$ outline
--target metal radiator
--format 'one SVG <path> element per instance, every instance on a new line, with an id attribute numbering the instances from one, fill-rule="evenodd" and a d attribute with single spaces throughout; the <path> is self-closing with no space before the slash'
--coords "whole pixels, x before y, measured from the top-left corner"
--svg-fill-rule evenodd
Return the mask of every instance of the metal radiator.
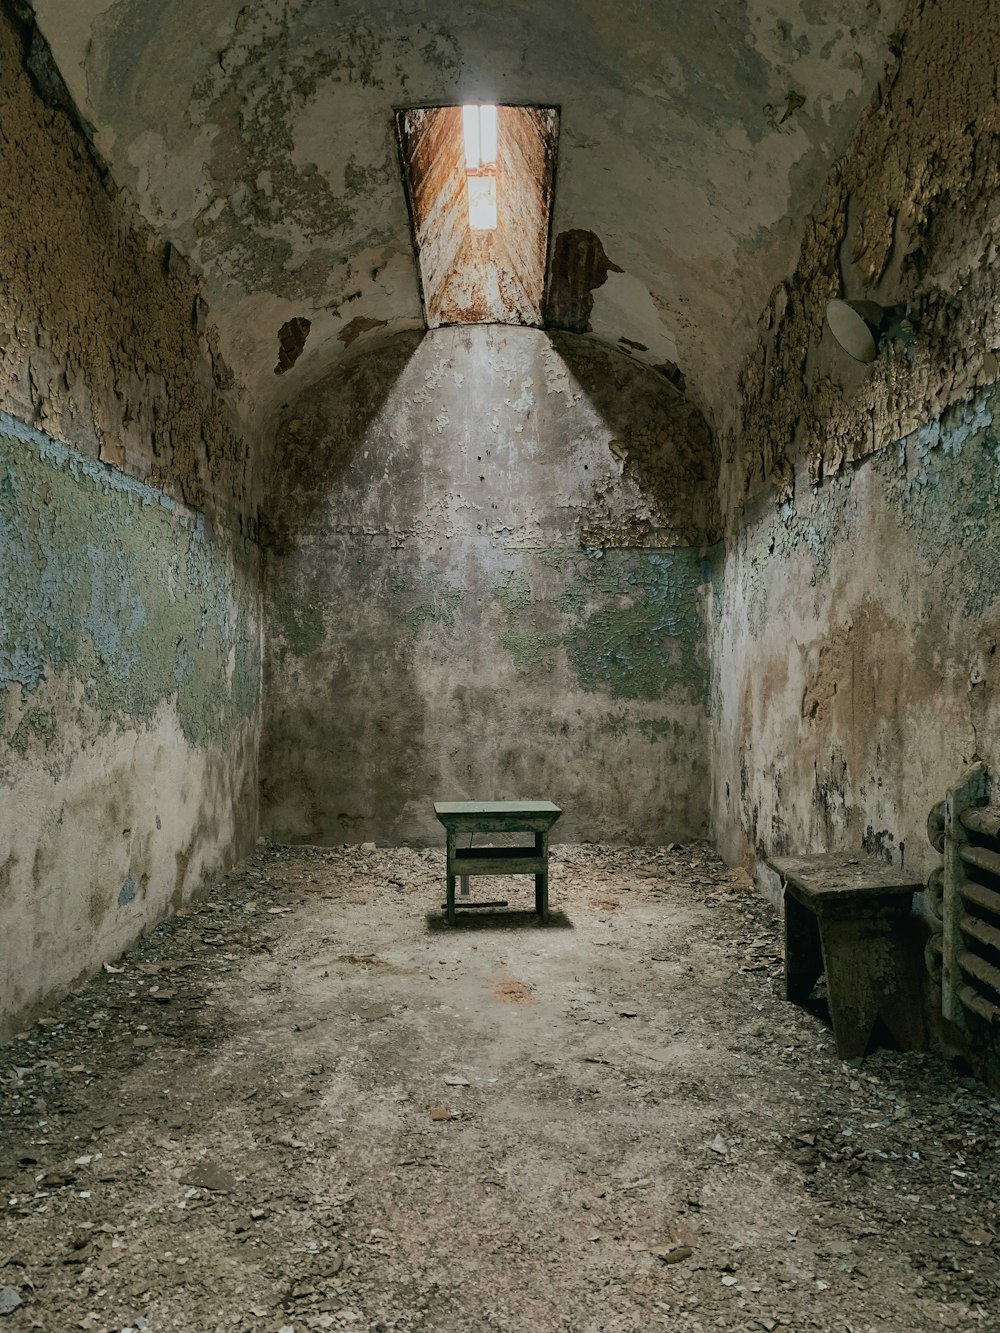
<path id="1" fill-rule="evenodd" d="M 942 1014 L 968 1033 L 970 1015 L 991 1024 L 1000 1024 L 1000 807 L 989 804 L 989 776 L 985 765 L 977 764 L 966 773 L 963 783 L 949 792 L 945 800 L 932 809 L 928 817 L 928 837 L 944 860 L 928 878 L 927 902 L 936 927 L 927 945 L 927 963 L 932 979 L 941 986 Z"/>

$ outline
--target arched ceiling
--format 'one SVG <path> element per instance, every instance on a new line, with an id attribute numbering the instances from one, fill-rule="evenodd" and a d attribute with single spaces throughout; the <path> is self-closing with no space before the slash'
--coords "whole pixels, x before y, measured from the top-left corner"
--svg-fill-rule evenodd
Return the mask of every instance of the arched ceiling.
<path id="1" fill-rule="evenodd" d="M 613 267 L 594 292 L 590 326 L 595 336 L 654 366 L 677 363 L 695 399 L 711 409 L 746 332 L 772 287 L 791 267 L 804 218 L 886 64 L 890 34 L 904 0 L 480 0 L 34 0 L 35 17 L 102 158 L 155 229 L 187 256 L 202 279 L 228 361 L 260 412 L 282 406 L 336 362 L 391 334 L 423 323 L 392 114 L 396 106 L 475 101 L 544 103 L 562 108 L 552 233 L 592 233 Z M 279 376 L 279 329 L 311 321 L 303 354 Z"/>

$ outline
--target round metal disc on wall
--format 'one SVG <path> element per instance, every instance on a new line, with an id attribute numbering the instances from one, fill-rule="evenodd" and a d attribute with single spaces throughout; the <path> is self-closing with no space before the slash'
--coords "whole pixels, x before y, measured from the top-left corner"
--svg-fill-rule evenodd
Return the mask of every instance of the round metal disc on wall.
<path id="1" fill-rule="evenodd" d="M 878 325 L 882 309 L 873 302 L 851 302 L 837 298 L 828 303 L 826 309 L 826 320 L 835 339 L 847 353 L 860 362 L 869 363 L 876 359 L 878 352 Z"/>

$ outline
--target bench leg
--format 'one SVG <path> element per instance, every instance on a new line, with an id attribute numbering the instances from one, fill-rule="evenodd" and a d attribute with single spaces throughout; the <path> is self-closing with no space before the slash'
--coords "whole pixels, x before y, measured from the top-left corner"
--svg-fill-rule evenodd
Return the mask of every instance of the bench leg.
<path id="1" fill-rule="evenodd" d="M 881 1008 L 881 1016 L 887 1028 L 902 1050 L 927 1050 L 927 1035 L 923 1002 L 922 934 L 919 921 L 906 910 L 893 917 L 891 925 L 891 935 L 895 958 L 896 987 L 894 993 Z"/>
<path id="2" fill-rule="evenodd" d="M 454 863 L 456 847 L 456 833 L 452 830 L 448 830 L 447 837 L 446 893 L 446 907 L 448 924 L 454 925 L 456 921 L 455 891 L 456 883 L 456 877 L 454 873 Z"/>
<path id="3" fill-rule="evenodd" d="M 880 975 L 887 964 L 891 973 L 894 961 L 891 948 L 886 959 L 885 941 L 880 931 L 872 931 L 869 921 L 863 918 L 853 920 L 824 918 L 820 925 L 827 990 L 837 1052 L 842 1059 L 859 1058 L 866 1053 L 880 1009 L 880 992 L 885 979 Z"/>
<path id="4" fill-rule="evenodd" d="M 799 1003 L 808 998 L 823 970 L 823 956 L 821 945 L 819 925 L 814 913 L 800 903 L 786 890 L 784 897 L 785 977 L 785 996 L 788 1001 Z"/>
<path id="5" fill-rule="evenodd" d="M 825 971 L 837 1051 L 843 1060 L 864 1056 L 869 1049 L 879 1018 L 902 1049 L 920 1049 L 923 1043 L 921 998 L 906 945 L 910 912 L 896 913 L 870 908 L 852 919 L 822 916 L 820 924 Z"/>
<path id="6" fill-rule="evenodd" d="M 548 898 L 548 831 L 535 834 L 535 853 L 544 859 L 545 870 L 541 873 L 535 875 L 535 893 L 536 911 L 542 922 L 546 923 L 549 919 Z"/>

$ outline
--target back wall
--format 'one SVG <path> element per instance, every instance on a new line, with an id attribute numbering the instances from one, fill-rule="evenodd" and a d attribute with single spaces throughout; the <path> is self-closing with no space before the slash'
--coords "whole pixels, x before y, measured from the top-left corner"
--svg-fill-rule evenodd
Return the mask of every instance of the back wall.
<path id="1" fill-rule="evenodd" d="M 708 810 L 706 610 L 712 575 L 716 473 L 712 436 L 700 415 L 663 377 L 585 339 L 524 328 L 468 326 L 399 337 L 306 392 L 281 429 L 271 482 L 266 587 L 269 622 L 262 794 L 264 829 L 278 840 L 324 842 L 438 842 L 441 832 L 430 808 L 435 799 L 553 798 L 567 811 L 556 830 L 562 838 L 649 842 L 706 834 Z"/>

